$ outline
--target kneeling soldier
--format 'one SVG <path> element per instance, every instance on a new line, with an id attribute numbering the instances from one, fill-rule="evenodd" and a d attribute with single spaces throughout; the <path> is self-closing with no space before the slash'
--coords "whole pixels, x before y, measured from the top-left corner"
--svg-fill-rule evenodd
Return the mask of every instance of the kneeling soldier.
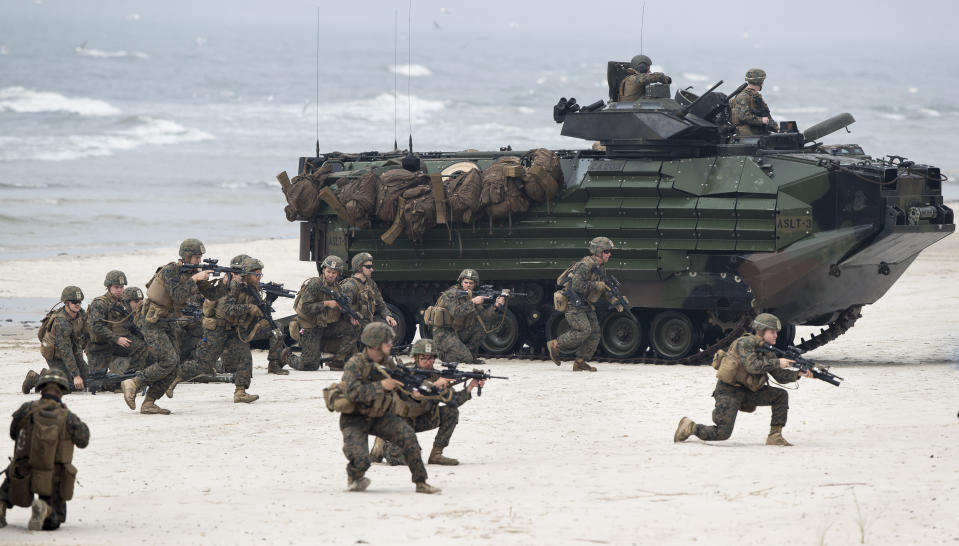
<path id="1" fill-rule="evenodd" d="M 395 367 L 396 363 L 390 355 L 394 334 L 392 328 L 382 322 L 375 322 L 364 326 L 360 340 L 364 347 L 363 351 L 355 354 L 346 362 L 341 383 L 344 396 L 354 405 L 350 413 L 342 413 L 340 417 L 340 428 L 343 435 L 343 451 L 348 460 L 347 470 L 349 491 L 364 491 L 371 482 L 365 475 L 371 464 L 368 448 L 368 438 L 371 434 L 396 444 L 402 452 L 407 465 L 410 469 L 418 493 L 436 494 L 441 490 L 426 483 L 427 473 L 421 457 L 421 450 L 414 431 L 408 422 L 393 412 L 396 397 L 403 384 L 399 381 L 391 378 L 387 370 Z M 410 396 L 420 397 L 418 393 Z"/>
<path id="2" fill-rule="evenodd" d="M 296 314 L 296 331 L 290 333 L 299 335 L 298 341 L 302 349 L 302 355 L 290 366 L 298 370 L 316 371 L 321 365 L 323 342 L 335 341 L 338 351 L 340 340 L 353 337 L 353 328 L 359 326 L 359 322 L 344 313 L 328 291 L 341 295 L 337 280 L 345 268 L 345 264 L 339 256 L 331 255 L 325 258 L 321 265 L 322 275 L 308 279 L 303 283 L 294 301 L 294 310 Z"/>
<path id="3" fill-rule="evenodd" d="M 75 390 L 84 389 L 84 382 L 89 370 L 86 362 L 83 357 L 83 350 L 88 340 L 86 315 L 81 305 L 84 297 L 80 287 L 68 286 L 62 290 L 60 301 L 64 304 L 61 308 L 50 311 L 44 319 L 38 334 L 41 342 L 40 351 L 47 363 L 47 369 L 58 370 L 64 375 Z M 27 394 L 35 387 L 40 376 L 37 372 L 29 370 L 22 384 L 22 393 Z"/>
<path id="4" fill-rule="evenodd" d="M 718 379 L 713 395 L 715 399 L 715 408 L 712 416 L 715 426 L 698 425 L 687 417 L 682 418 L 674 435 L 674 442 L 682 442 L 692 435 L 708 441 L 721 441 L 731 437 L 738 411 L 753 412 L 759 406 L 772 406 L 771 426 L 766 445 L 791 446 L 780 434 L 787 421 L 788 403 L 788 394 L 786 390 L 768 385 L 767 373 L 780 383 L 796 382 L 800 376 L 814 377 L 811 371 L 801 372 L 786 369 L 795 361 L 777 357 L 772 353 L 761 349 L 763 343 L 775 345 L 781 325 L 778 318 L 768 313 L 761 313 L 753 322 L 754 333 L 746 334 L 734 341 L 722 357 L 716 374 Z"/>
<path id="5" fill-rule="evenodd" d="M 472 269 L 465 269 L 460 274 L 456 284 L 444 291 L 439 297 L 433 308 L 439 311 L 433 313 L 433 334 L 439 355 L 444 362 L 481 363 L 476 357 L 480 344 L 493 329 L 493 323 L 505 310 L 506 302 L 504 296 L 497 296 L 493 307 L 485 307 L 485 298 L 481 296 L 473 296 L 473 290 L 479 285 L 479 277 L 477 271 Z M 490 328 L 486 328 L 486 323 L 491 324 Z"/>
<path id="6" fill-rule="evenodd" d="M 32 507 L 32 515 L 27 526 L 31 530 L 55 530 L 66 520 L 66 501 L 72 500 L 77 470 L 72 464 L 73 447 L 85 448 L 89 442 L 89 428 L 61 402 L 61 397 L 70 392 L 70 382 L 60 370 L 44 370 L 38 380 L 36 390 L 42 394 L 40 400 L 25 403 L 14 413 L 10 429 L 11 439 L 15 440 L 14 454 L 6 472 L 6 476 L 0 488 L 0 527 L 6 526 L 6 509 L 13 506 Z"/>

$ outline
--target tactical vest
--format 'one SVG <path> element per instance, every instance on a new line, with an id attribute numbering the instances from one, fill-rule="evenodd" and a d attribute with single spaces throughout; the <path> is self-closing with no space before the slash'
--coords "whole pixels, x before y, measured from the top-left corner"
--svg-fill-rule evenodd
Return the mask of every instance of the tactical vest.
<path id="1" fill-rule="evenodd" d="M 720 355 L 721 351 L 714 355 L 713 366 L 717 369 L 716 376 L 719 381 L 737 387 L 745 387 L 754 392 L 763 387 L 768 381 L 766 373 L 752 374 L 747 371 L 739 355 L 739 346 L 743 341 L 752 337 L 759 338 L 753 334 L 746 334 L 733 342 L 728 349 Z"/>
<path id="2" fill-rule="evenodd" d="M 381 417 L 387 413 L 393 408 L 395 399 L 395 394 L 390 392 L 384 392 L 382 396 L 378 396 L 370 405 L 358 403 L 355 404 L 355 412 L 370 418 L 376 418 Z M 385 368 L 395 363 L 390 355 L 387 358 L 387 362 L 383 364 L 378 364 L 369 359 L 364 352 L 357 356 L 364 360 L 364 365 L 368 370 L 363 383 L 372 383 L 384 379 L 391 378 Z"/>
<path id="3" fill-rule="evenodd" d="M 298 292 L 293 305 L 294 310 L 297 315 L 297 322 L 301 328 L 307 329 L 327 326 L 338 321 L 341 316 L 341 311 L 337 308 L 324 307 L 317 315 L 310 315 L 306 314 L 302 307 L 302 297 L 304 293 L 311 289 L 311 285 L 318 283 L 320 287 L 325 287 L 338 293 L 338 288 L 335 282 L 328 284 L 320 277 L 313 277 L 305 281 Z M 321 294 L 321 299 L 318 301 L 327 301 L 333 298 L 325 294 Z"/>
<path id="4" fill-rule="evenodd" d="M 175 311 L 173 299 L 166 286 L 162 281 L 161 274 L 162 269 L 171 265 L 177 265 L 177 262 L 172 262 L 156 270 L 157 271 L 146 285 L 147 291 L 146 295 L 147 297 L 144 307 L 152 303 L 161 307 L 166 311 L 171 312 Z"/>
<path id="5" fill-rule="evenodd" d="M 356 294 L 356 301 L 352 302 L 353 310 L 367 321 L 372 321 L 374 316 L 377 298 L 377 291 L 373 279 L 368 279 L 364 282 L 352 276 L 343 281 L 353 283 Z"/>
<path id="6" fill-rule="evenodd" d="M 107 321 L 107 326 L 113 334 L 119 337 L 127 335 L 127 329 L 122 323 L 128 312 L 118 312 L 117 307 L 121 303 L 108 293 L 97 297 L 91 303 L 88 309 L 95 305 L 105 305 L 106 311 L 103 315 L 103 319 Z M 110 340 L 100 338 L 96 333 L 93 327 L 92 320 L 88 320 L 88 334 L 92 343 L 101 344 L 110 344 Z"/>
<path id="7" fill-rule="evenodd" d="M 65 406 L 52 400 L 42 399 L 34 403 L 22 419 L 14 450 L 10 480 L 10 501 L 19 506 L 30 506 L 34 494 L 44 496 L 52 496 L 55 483 L 59 485 L 59 496 L 64 500 L 72 499 L 76 473 L 76 469 L 72 464 L 74 445 L 66 424 L 69 412 Z"/>

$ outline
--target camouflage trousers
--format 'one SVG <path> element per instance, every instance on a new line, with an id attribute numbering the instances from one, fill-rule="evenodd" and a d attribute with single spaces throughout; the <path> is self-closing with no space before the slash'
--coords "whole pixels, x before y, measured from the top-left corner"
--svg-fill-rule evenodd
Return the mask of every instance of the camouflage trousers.
<path id="1" fill-rule="evenodd" d="M 788 392 L 783 389 L 766 385 L 755 392 L 743 387 L 735 387 L 722 382 L 718 381 L 713 394 L 715 401 L 715 407 L 712 416 L 715 426 L 697 425 L 694 435 L 704 440 L 711 441 L 719 441 L 728 439 L 731 435 L 739 411 L 753 412 L 757 406 L 772 406 L 771 426 L 783 426 L 787 423 L 788 403 Z"/>
<path id="2" fill-rule="evenodd" d="M 61 498 L 59 493 L 60 487 L 60 472 L 54 470 L 53 477 L 52 491 L 55 493 L 49 496 L 39 496 L 39 498 L 48 504 L 52 509 L 42 525 L 42 530 L 56 530 L 66 520 L 67 510 L 67 503 Z M 0 504 L 4 505 L 8 508 L 12 507 L 10 500 L 10 488 L 9 477 L 5 475 L 2 484 L 0 484 Z"/>
<path id="3" fill-rule="evenodd" d="M 438 429 L 432 447 L 442 449 L 448 446 L 452 435 L 458 423 L 459 411 L 457 407 L 443 405 L 434 410 L 407 421 L 416 433 Z M 389 442 L 385 444 L 384 456 L 389 465 L 395 466 L 406 464 L 403 452 L 397 445 Z"/>
<path id="4" fill-rule="evenodd" d="M 183 380 L 190 380 L 200 375 L 214 374 L 217 359 L 222 356 L 224 369 L 235 367 L 234 382 L 235 386 L 246 389 L 250 387 L 252 376 L 252 355 L 249 344 L 241 340 L 234 328 L 224 325 L 218 325 L 214 330 L 205 329 L 205 335 L 196 349 L 197 359 L 183 362 L 178 373 Z"/>
<path id="5" fill-rule="evenodd" d="M 135 337 L 129 337 L 130 344 L 127 348 L 118 345 L 96 344 L 87 345 L 86 354 L 90 369 L 94 371 L 104 370 L 115 372 L 124 373 L 129 370 L 139 370 L 147 366 L 152 358 L 145 342 Z"/>
<path id="6" fill-rule="evenodd" d="M 345 338 L 353 336 L 353 326 L 346 320 L 340 320 L 324 327 L 310 328 L 304 328 L 301 332 L 299 342 L 302 352 L 298 362 L 292 363 L 290 367 L 299 370 L 313 371 L 318 370 L 321 364 L 322 353 L 324 345 L 337 345 L 330 351 L 340 357 L 340 350 Z M 342 354 L 344 363 L 351 356 L 352 352 Z"/>
<path id="7" fill-rule="evenodd" d="M 480 345 L 487 335 L 481 326 L 477 324 L 463 328 L 457 332 L 450 328 L 437 327 L 433 329 L 434 341 L 439 358 L 444 362 L 473 362 L 476 358 Z"/>
<path id="8" fill-rule="evenodd" d="M 70 384 L 72 385 L 74 376 L 69 370 L 63 360 L 56 358 L 52 360 L 47 360 L 47 368 L 61 371 L 65 376 Z M 80 376 L 85 380 L 88 377 L 89 369 L 85 363 L 79 365 Z"/>
<path id="9" fill-rule="evenodd" d="M 189 320 L 191 321 L 178 322 L 176 330 L 177 347 L 181 361 L 195 358 L 200 342 L 205 336 L 205 331 L 200 320 Z"/>
<path id="10" fill-rule="evenodd" d="M 362 477 L 371 465 L 369 450 L 369 435 L 374 435 L 397 445 L 409 467 L 414 484 L 427 481 L 427 472 L 421 456 L 421 450 L 414 431 L 406 420 L 392 413 L 388 413 L 378 418 L 370 418 L 357 414 L 340 414 L 340 428 L 343 435 L 343 451 L 349 462 L 346 468 L 349 479 L 354 481 Z"/>
<path id="11" fill-rule="evenodd" d="M 138 371 L 137 376 L 140 382 L 148 386 L 147 397 L 158 399 L 163 395 L 175 377 L 179 366 L 179 356 L 176 346 L 175 325 L 168 322 L 160 322 L 153 324 L 146 322 L 141 329 L 146 343 L 155 358 L 155 360 L 143 369 Z"/>
<path id="12" fill-rule="evenodd" d="M 565 312 L 565 317 L 570 329 L 558 337 L 558 348 L 565 353 L 574 353 L 577 358 L 588 360 L 594 356 L 600 340 L 600 328 L 595 310 L 588 306 L 571 307 Z"/>

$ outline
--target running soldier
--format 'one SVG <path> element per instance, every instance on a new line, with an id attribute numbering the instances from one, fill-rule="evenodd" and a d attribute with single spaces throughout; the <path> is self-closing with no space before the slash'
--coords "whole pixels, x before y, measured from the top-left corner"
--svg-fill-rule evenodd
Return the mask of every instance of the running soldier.
<path id="1" fill-rule="evenodd" d="M 613 303 L 612 295 L 603 279 L 605 275 L 605 265 L 608 261 L 614 248 L 612 241 L 605 237 L 596 237 L 589 242 L 588 249 L 591 254 L 572 265 L 557 279 L 557 284 L 563 287 L 567 302 L 565 317 L 570 329 L 555 339 L 547 342 L 550 357 L 557 366 L 561 365 L 561 352 L 575 352 L 573 371 L 588 371 L 595 372 L 596 368 L 587 364 L 586 360 L 592 358 L 600 341 L 600 329 L 594 305 L 604 295 Z M 623 312 L 624 308 L 616 303 L 616 311 Z"/>
<path id="2" fill-rule="evenodd" d="M 360 323 L 346 314 L 334 300 L 334 296 L 326 292 L 328 290 L 340 296 L 340 289 L 337 283 L 338 278 L 344 271 L 345 265 L 342 259 L 333 254 L 325 258 L 321 264 L 321 276 L 309 278 L 305 281 L 298 292 L 293 307 L 297 315 L 294 334 L 299 337 L 298 341 L 302 349 L 300 357 L 290 366 L 297 370 L 315 371 L 322 365 L 321 361 L 324 342 L 336 345 L 335 353 L 340 354 L 339 347 L 343 339 L 351 337 L 353 328 L 358 327 Z"/>
<path id="3" fill-rule="evenodd" d="M 811 371 L 801 372 L 787 369 L 795 362 L 785 358 L 777 358 L 775 354 L 761 349 L 764 342 L 775 346 L 781 326 L 779 319 L 772 314 L 762 313 L 756 317 L 752 325 L 754 332 L 736 339 L 722 357 L 716 374 L 718 379 L 714 392 L 715 406 L 712 416 L 715 426 L 698 425 L 686 416 L 681 419 L 674 435 L 674 442 L 683 442 L 692 434 L 705 441 L 720 441 L 730 438 L 739 411 L 751 413 L 759 406 L 772 406 L 771 426 L 765 445 L 792 446 L 782 435 L 782 429 L 787 422 L 788 404 L 788 394 L 786 390 L 768 385 L 768 373 L 780 384 L 798 381 L 800 377 L 814 377 Z"/>
<path id="4" fill-rule="evenodd" d="M 353 257 L 351 261 L 352 275 L 339 283 L 340 291 L 346 298 L 353 310 L 362 317 L 363 321 L 348 330 L 348 336 L 344 336 L 333 360 L 330 365 L 330 369 L 337 370 L 343 369 L 343 364 L 348 357 L 356 352 L 360 334 L 365 325 L 372 322 L 384 322 L 394 329 L 397 323 L 394 317 L 390 314 L 380 291 L 372 277 L 374 270 L 373 258 L 371 254 L 363 252 Z"/>
<path id="5" fill-rule="evenodd" d="M 490 331 L 495 330 L 498 322 L 506 307 L 506 299 L 502 296 L 497 297 L 492 307 L 486 307 L 484 296 L 473 296 L 473 290 L 480 284 L 477 270 L 465 269 L 460 274 L 456 284 L 447 289 L 439 296 L 432 313 L 428 313 L 438 353 L 442 361 L 464 363 L 483 363 L 476 357 L 480 345 Z"/>
<path id="6" fill-rule="evenodd" d="M 14 452 L 3 482 L 0 486 L 0 528 L 7 526 L 6 510 L 12 506 L 32 507 L 32 514 L 27 527 L 30 531 L 55 530 L 66 520 L 66 502 L 72 499 L 77 470 L 72 464 L 74 446 L 84 449 L 88 444 L 90 436 L 88 427 L 62 403 L 61 398 L 70 392 L 70 381 L 59 369 L 44 370 L 38 379 L 36 389 L 41 395 L 40 400 L 24 403 L 13 415 L 9 436 L 15 441 Z"/>

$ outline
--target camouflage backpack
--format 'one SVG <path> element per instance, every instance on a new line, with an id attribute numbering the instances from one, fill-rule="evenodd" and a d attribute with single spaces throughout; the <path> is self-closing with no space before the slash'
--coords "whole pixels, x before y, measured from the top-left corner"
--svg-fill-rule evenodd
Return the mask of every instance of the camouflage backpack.
<path id="1" fill-rule="evenodd" d="M 471 169 L 466 171 L 455 174 L 444 182 L 452 222 L 468 224 L 478 219 L 481 208 L 480 197 L 483 187 L 483 178 L 478 169 Z"/>
<path id="2" fill-rule="evenodd" d="M 366 172 L 342 185 L 338 197 L 348 217 L 342 219 L 352 226 L 365 229 L 370 227 L 370 216 L 376 211 L 378 191 L 382 183 L 379 176 L 372 172 Z"/>
<path id="3" fill-rule="evenodd" d="M 563 177 L 558 157 L 552 152 L 543 148 L 530 151 L 521 160 L 521 164 L 527 169 L 524 178 L 524 190 L 528 198 L 537 203 L 550 202 L 555 198 L 559 188 L 559 181 Z"/>
<path id="4" fill-rule="evenodd" d="M 286 198 L 289 204 L 286 210 L 287 220 L 294 221 L 298 218 L 310 219 L 314 217 L 322 206 L 323 202 L 319 194 L 324 185 L 326 178 L 333 168 L 329 165 L 325 165 L 319 169 L 311 173 L 299 175 L 293 178 L 289 187 L 285 189 Z"/>
<path id="5" fill-rule="evenodd" d="M 428 189 L 430 185 L 429 175 L 421 172 L 411 172 L 401 168 L 386 171 L 380 177 L 381 183 L 377 192 L 376 216 L 384 222 L 392 223 L 394 221 L 400 198 L 408 189 L 418 186 L 424 186 Z"/>
<path id="6" fill-rule="evenodd" d="M 402 213 L 406 234 L 411 241 L 421 241 L 426 231 L 436 225 L 436 214 L 435 199 L 430 186 L 419 186 L 409 189 L 403 193 L 404 204 Z"/>
<path id="7" fill-rule="evenodd" d="M 508 156 L 495 160 L 483 173 L 483 185 L 480 197 L 480 203 L 485 209 L 491 221 L 506 218 L 510 219 L 513 214 L 525 212 L 529 209 L 529 202 L 522 190 L 522 178 L 525 172 L 518 157 Z"/>

